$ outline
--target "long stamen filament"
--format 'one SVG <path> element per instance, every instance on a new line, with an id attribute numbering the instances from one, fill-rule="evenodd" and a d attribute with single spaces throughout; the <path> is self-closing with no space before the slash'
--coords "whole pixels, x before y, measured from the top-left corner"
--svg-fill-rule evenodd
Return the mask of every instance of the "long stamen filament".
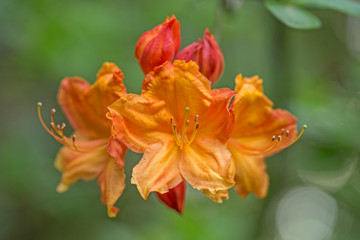
<path id="1" fill-rule="evenodd" d="M 298 136 L 296 138 L 290 145 L 294 144 L 302 135 L 307 128 L 307 126 L 305 123 L 302 128 L 302 130 Z"/>
<path id="2" fill-rule="evenodd" d="M 196 115 L 195 118 L 195 128 L 190 139 L 189 144 L 191 144 L 194 140 L 198 130 L 199 126 L 198 120 L 199 116 L 200 115 Z"/>
<path id="3" fill-rule="evenodd" d="M 63 144 L 64 144 L 63 139 L 54 134 L 54 132 L 49 129 L 44 122 L 42 117 L 41 114 L 41 109 L 42 103 L 40 102 L 37 104 L 38 108 L 38 116 L 40 121 L 42 125 L 48 133 L 54 137 L 57 141 Z"/>
<path id="4" fill-rule="evenodd" d="M 174 134 L 175 141 L 177 145 L 177 146 L 181 147 L 179 146 L 181 145 L 179 140 L 178 137 L 176 125 L 174 122 L 173 117 L 170 117 L 170 122 L 172 126 L 173 136 Z"/>
<path id="5" fill-rule="evenodd" d="M 62 123 L 61 128 L 60 125 L 55 125 L 54 116 L 56 111 L 53 108 L 51 111 L 51 121 L 50 125 L 51 131 L 44 122 L 44 121 L 41 114 L 41 109 L 42 103 L 38 101 L 37 106 L 37 110 L 39 119 L 41 123 L 44 128 L 55 140 L 64 145 L 73 151 L 82 152 L 84 153 L 88 151 L 85 150 L 95 149 L 93 148 L 104 144 L 101 144 L 89 147 L 89 146 L 80 146 L 75 143 L 75 136 L 73 135 L 71 139 L 73 140 L 71 140 L 65 136 L 64 135 L 64 128 L 66 127 L 65 123 Z M 80 147 L 81 149 L 78 148 Z"/>
<path id="6" fill-rule="evenodd" d="M 272 137 L 272 141 L 266 147 L 255 149 L 250 148 L 245 146 L 241 146 L 242 149 L 246 154 L 254 156 L 267 154 L 268 153 L 275 149 L 280 149 L 285 143 L 290 134 L 289 130 L 282 129 L 281 133 L 276 139 L 275 135 Z M 287 145 L 289 146 L 295 143 L 302 135 L 307 127 L 306 125 L 303 125 L 303 128 L 299 135 L 289 144 Z"/>
<path id="7" fill-rule="evenodd" d="M 266 149 L 264 148 L 257 150 L 255 150 L 243 149 L 247 155 L 256 156 L 262 155 L 268 153 L 277 147 L 277 146 L 281 140 L 282 140 L 280 134 L 278 137 L 269 144 L 268 144 Z"/>

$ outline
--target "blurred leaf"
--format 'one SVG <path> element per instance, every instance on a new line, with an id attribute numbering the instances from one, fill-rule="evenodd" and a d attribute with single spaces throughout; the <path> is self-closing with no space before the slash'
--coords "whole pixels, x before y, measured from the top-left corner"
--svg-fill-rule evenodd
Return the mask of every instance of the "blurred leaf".
<path id="1" fill-rule="evenodd" d="M 279 2 L 273 1 L 266 1 L 266 6 L 271 13 L 279 20 L 289 27 L 297 29 L 313 29 L 321 27 L 321 21 L 315 16 L 306 10 L 300 7 L 286 3 Z"/>
<path id="2" fill-rule="evenodd" d="M 326 8 L 341 12 L 350 15 L 360 17 L 360 3 L 355 2 L 350 0 L 292 0 L 292 3 L 308 7 Z"/>

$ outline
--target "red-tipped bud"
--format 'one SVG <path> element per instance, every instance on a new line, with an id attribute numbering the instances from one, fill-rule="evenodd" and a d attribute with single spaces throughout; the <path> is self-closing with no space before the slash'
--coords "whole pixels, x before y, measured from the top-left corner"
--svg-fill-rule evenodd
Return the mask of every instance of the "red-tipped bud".
<path id="1" fill-rule="evenodd" d="M 173 15 L 170 19 L 169 16 L 163 23 L 157 26 L 151 30 L 144 33 L 139 39 L 136 45 L 135 56 L 139 63 L 144 73 L 146 74 L 151 71 L 156 67 L 161 65 L 167 61 L 172 61 L 179 50 L 181 41 L 180 34 L 180 24 Z"/>
<path id="2" fill-rule="evenodd" d="M 180 184 L 175 187 L 171 189 L 169 189 L 169 192 L 163 194 L 157 193 L 158 198 L 169 207 L 181 214 L 183 213 L 183 209 L 185 196 L 186 186 L 185 181 L 182 181 Z"/>
<path id="3" fill-rule="evenodd" d="M 224 67 L 224 60 L 223 55 L 213 35 L 212 35 L 207 28 L 204 33 L 203 40 L 200 39 L 184 48 L 182 51 L 177 54 L 176 59 L 183 60 L 187 62 L 191 60 L 196 62 L 198 65 L 201 73 L 208 78 L 209 81 L 213 84 L 221 77 Z"/>

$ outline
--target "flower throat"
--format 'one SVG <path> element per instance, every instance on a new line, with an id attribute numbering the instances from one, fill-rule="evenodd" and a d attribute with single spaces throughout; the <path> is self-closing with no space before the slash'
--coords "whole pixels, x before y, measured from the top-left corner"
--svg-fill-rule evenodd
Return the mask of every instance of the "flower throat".
<path id="1" fill-rule="evenodd" d="M 197 115 L 195 115 L 195 126 L 193 130 L 193 132 L 189 140 L 186 133 L 189 125 L 189 120 L 187 119 L 189 110 L 191 108 L 187 107 L 185 109 L 185 114 L 183 128 L 180 138 L 179 137 L 178 130 L 173 117 L 170 117 L 170 121 L 172 128 L 173 133 L 175 141 L 178 147 L 181 149 L 183 148 L 184 144 L 188 144 L 190 145 L 194 140 L 198 130 L 199 126 L 198 120 L 199 116 Z"/>

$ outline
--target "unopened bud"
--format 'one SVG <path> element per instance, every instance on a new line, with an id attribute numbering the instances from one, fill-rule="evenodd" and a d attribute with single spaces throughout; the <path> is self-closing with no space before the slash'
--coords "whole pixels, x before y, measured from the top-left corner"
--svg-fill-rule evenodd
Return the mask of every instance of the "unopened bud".
<path id="1" fill-rule="evenodd" d="M 224 60 L 223 55 L 213 35 L 212 35 L 207 28 L 204 33 L 203 40 L 200 39 L 184 48 L 182 51 L 177 54 L 176 59 L 188 61 L 193 61 L 197 63 L 199 67 L 200 72 L 213 84 L 221 77 L 224 67 Z"/>
<path id="2" fill-rule="evenodd" d="M 161 65 L 167 61 L 172 61 L 179 50 L 181 41 L 180 34 L 180 24 L 173 15 L 171 18 L 167 18 L 163 23 L 157 26 L 151 30 L 144 33 L 139 39 L 136 45 L 135 56 L 139 63 L 144 73 L 146 74 L 151 71 L 156 67 Z"/>

